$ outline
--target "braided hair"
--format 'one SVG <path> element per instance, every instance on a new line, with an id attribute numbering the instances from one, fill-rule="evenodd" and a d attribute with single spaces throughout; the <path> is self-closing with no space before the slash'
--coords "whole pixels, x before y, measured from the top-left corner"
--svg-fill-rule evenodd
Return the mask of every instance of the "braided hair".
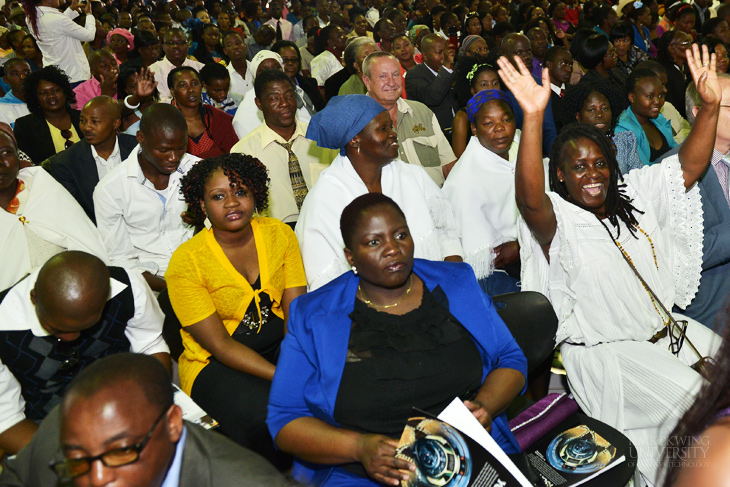
<path id="1" fill-rule="evenodd" d="M 202 222 L 206 219 L 200 204 L 204 197 L 206 183 L 217 169 L 221 168 L 229 180 L 231 187 L 245 186 L 253 193 L 255 209 L 261 214 L 268 206 L 268 186 L 269 180 L 267 168 L 257 159 L 251 156 L 239 153 L 232 153 L 202 160 L 193 166 L 181 180 L 181 191 L 188 206 L 188 211 L 196 222 Z"/>
<path id="2" fill-rule="evenodd" d="M 611 224 L 619 229 L 620 234 L 619 220 L 624 222 L 632 235 L 636 238 L 635 229 L 638 223 L 635 213 L 644 214 L 634 207 L 631 200 L 627 197 L 624 191 L 625 185 L 618 182 L 623 180 L 610 139 L 594 126 L 575 122 L 565 126 L 552 145 L 550 153 L 549 172 L 549 182 L 550 190 L 558 194 L 565 200 L 570 200 L 570 196 L 564 183 L 559 181 L 557 172 L 559 166 L 563 164 L 566 157 L 565 150 L 568 143 L 583 138 L 590 140 L 597 145 L 607 162 L 610 174 L 605 205 L 605 214 Z"/>

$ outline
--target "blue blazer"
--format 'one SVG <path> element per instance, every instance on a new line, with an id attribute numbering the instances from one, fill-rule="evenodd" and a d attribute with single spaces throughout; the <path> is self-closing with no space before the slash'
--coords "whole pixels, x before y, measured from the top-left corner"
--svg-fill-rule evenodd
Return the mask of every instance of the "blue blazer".
<path id="1" fill-rule="evenodd" d="M 281 351 L 272 385 L 269 401 L 267 423 L 273 439 L 286 424 L 300 417 L 314 417 L 334 426 L 338 426 L 333 416 L 339 386 L 345 364 L 351 326 L 349 314 L 353 311 L 359 279 L 354 273 L 348 272 L 314 292 L 300 296 L 292 302 L 289 313 L 288 332 L 281 346 Z M 471 335 L 482 357 L 483 367 L 482 382 L 489 372 L 497 368 L 512 368 L 527 376 L 525 356 L 496 311 L 490 298 L 482 292 L 469 265 L 460 263 L 437 262 L 415 259 L 414 271 L 431 291 L 439 284 L 448 298 L 450 311 Z M 298 460 L 294 472 L 299 481 L 313 485 L 322 485 L 335 466 L 306 464 Z M 519 446 L 509 428 L 505 413 L 493 419 L 491 436 L 508 453 L 519 453 Z"/>
<path id="2" fill-rule="evenodd" d="M 630 107 L 621 112 L 615 131 L 615 133 L 630 131 L 636 133 L 637 143 L 637 147 L 641 161 L 645 165 L 651 165 L 657 161 L 650 161 L 650 153 L 651 149 L 646 135 L 638 120 Z M 674 141 L 671 124 L 663 115 L 659 114 L 656 119 L 651 119 L 651 121 L 666 139 L 670 149 L 674 148 L 678 144 Z"/>

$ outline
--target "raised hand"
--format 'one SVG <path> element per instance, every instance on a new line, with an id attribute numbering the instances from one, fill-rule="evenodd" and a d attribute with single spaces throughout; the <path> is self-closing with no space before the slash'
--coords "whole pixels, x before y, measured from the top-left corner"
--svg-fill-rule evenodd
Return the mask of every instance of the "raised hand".
<path id="1" fill-rule="evenodd" d="M 716 55 L 709 53 L 707 46 L 702 46 L 702 50 L 701 55 L 698 44 L 693 44 L 691 50 L 687 48 L 686 55 L 687 63 L 701 99 L 704 104 L 710 104 L 719 103 L 721 98 L 721 91 L 717 77 L 716 68 Z"/>
<path id="2" fill-rule="evenodd" d="M 85 8 L 84 9 L 84 13 L 87 15 L 91 15 L 92 13 L 92 4 L 91 0 L 86 0 Z"/>
<path id="3" fill-rule="evenodd" d="M 542 86 L 537 84 L 519 56 L 515 56 L 515 60 L 518 70 L 508 61 L 506 57 L 502 56 L 497 61 L 500 68 L 498 72 L 502 80 L 515 97 L 520 106 L 525 114 L 532 114 L 542 112 L 545 110 L 549 101 L 551 89 L 547 69 L 543 69 L 542 76 Z"/>
<path id="4" fill-rule="evenodd" d="M 100 83 L 101 93 L 108 96 L 113 96 L 117 93 L 117 89 L 118 71 L 113 71 L 109 76 L 99 75 L 99 79 Z"/>
<path id="5" fill-rule="evenodd" d="M 136 79 L 136 94 L 139 99 L 143 100 L 153 95 L 157 84 L 154 77 L 154 73 L 147 68 L 142 68 L 140 72 L 135 75 Z"/>
<path id="6" fill-rule="evenodd" d="M 398 486 L 401 480 L 408 480 L 409 475 L 401 470 L 411 471 L 415 471 L 415 466 L 411 463 L 395 457 L 398 441 L 392 439 L 382 435 L 362 435 L 360 441 L 359 451 L 360 449 L 359 459 L 370 477 L 379 482 L 388 485 Z"/>

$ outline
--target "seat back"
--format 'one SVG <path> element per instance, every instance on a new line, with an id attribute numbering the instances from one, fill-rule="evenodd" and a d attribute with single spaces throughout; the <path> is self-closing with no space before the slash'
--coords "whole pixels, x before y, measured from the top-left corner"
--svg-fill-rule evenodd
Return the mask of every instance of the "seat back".
<path id="1" fill-rule="evenodd" d="M 555 348 L 555 340 L 558 324 L 558 320 L 551 304 L 543 294 L 531 291 L 501 294 L 492 298 L 498 313 L 505 323 L 525 355 L 528 363 L 528 373 L 533 371 L 547 359 L 553 352 Z"/>

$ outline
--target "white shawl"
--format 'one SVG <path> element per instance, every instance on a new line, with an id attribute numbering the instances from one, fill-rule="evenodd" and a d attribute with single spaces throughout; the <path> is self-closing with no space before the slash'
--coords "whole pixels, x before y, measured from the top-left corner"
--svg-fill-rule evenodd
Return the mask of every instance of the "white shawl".
<path id="1" fill-rule="evenodd" d="M 344 244 L 340 230 L 340 219 L 343 209 L 358 196 L 368 192 L 367 188 L 346 156 L 338 155 L 329 167 L 324 171 L 308 194 L 302 206 L 296 228 L 308 283 L 310 291 L 316 289 L 350 269 L 343 252 Z M 441 191 L 422 167 L 395 160 L 382 169 L 381 182 L 382 192 L 397 203 L 405 215 L 415 246 L 415 257 L 433 260 L 441 260 L 450 255 L 463 255 L 450 204 Z"/>
<path id="2" fill-rule="evenodd" d="M 519 214 L 515 198 L 515 165 L 520 137 L 518 129 L 509 151 L 509 160 L 504 159 L 482 146 L 476 136 L 472 137 L 466 149 L 450 173 L 442 188 L 444 194 L 450 200 L 465 255 L 465 261 L 471 265 L 478 279 L 484 278 L 492 274 L 494 262 L 494 248 L 503 243 L 517 240 L 517 225 Z"/>
<path id="3" fill-rule="evenodd" d="M 26 201 L 15 215 L 0 209 L 0 254 L 3 259 L 0 268 L 0 289 L 7 289 L 32 270 L 30 254 L 24 225 L 37 236 L 63 249 L 84 251 L 95 255 L 108 264 L 109 260 L 101 238 L 96 228 L 73 197 L 54 179 L 40 167 L 32 167 L 19 170 L 18 178 L 26 185 L 23 193 L 27 192 Z"/>

